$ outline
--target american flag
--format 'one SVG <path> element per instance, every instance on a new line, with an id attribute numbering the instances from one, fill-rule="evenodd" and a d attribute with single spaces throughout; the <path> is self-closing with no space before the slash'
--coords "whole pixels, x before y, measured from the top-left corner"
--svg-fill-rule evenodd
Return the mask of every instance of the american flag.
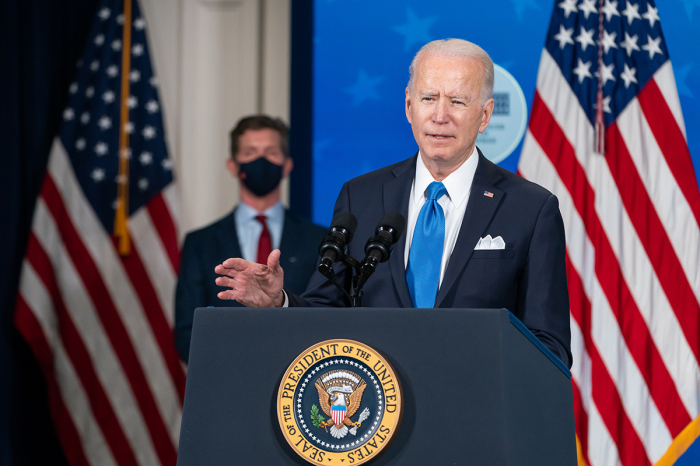
<path id="1" fill-rule="evenodd" d="M 697 438 L 700 428 L 700 195 L 688 149 L 683 118 L 669 55 L 654 2 L 643 0 L 556 0 L 541 60 L 529 126 L 519 164 L 520 174 L 546 187 L 558 196 L 567 234 L 567 277 L 570 296 L 573 364 L 573 388 L 580 465 L 672 465 Z"/>
<path id="2" fill-rule="evenodd" d="M 47 171 L 35 209 L 30 237 L 23 265 L 15 317 L 16 325 L 31 347 L 46 377 L 51 411 L 61 445 L 70 464 L 110 465 L 114 464 L 175 465 L 186 374 L 179 361 L 173 342 L 173 297 L 179 258 L 176 215 L 171 159 L 167 155 L 157 84 L 150 62 L 146 38 L 146 23 L 135 0 L 102 0 L 69 92 L 69 102 L 63 113 L 63 124 L 50 152 Z"/>

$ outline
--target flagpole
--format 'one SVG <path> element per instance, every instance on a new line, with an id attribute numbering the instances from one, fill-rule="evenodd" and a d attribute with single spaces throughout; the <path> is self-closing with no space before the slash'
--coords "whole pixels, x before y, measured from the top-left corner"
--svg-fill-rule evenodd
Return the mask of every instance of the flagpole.
<path id="1" fill-rule="evenodd" d="M 120 255 L 128 255 L 130 251 L 130 241 L 128 227 L 129 199 L 129 135 L 126 129 L 129 117 L 128 99 L 130 92 L 129 78 L 130 72 L 131 28 L 131 0 L 124 0 L 124 19 L 122 49 L 122 62 L 120 112 L 119 141 L 119 174 L 117 183 L 118 191 L 114 227 L 114 234 L 118 241 L 118 247 Z"/>
<path id="2" fill-rule="evenodd" d="M 598 84 L 596 97 L 595 128 L 595 145 L 597 154 L 605 155 L 605 140 L 604 100 L 602 70 L 604 66 L 602 37 L 604 32 L 603 11 L 603 0 L 599 0 L 598 15 L 599 22 L 598 41 L 598 74 L 597 72 Z"/>

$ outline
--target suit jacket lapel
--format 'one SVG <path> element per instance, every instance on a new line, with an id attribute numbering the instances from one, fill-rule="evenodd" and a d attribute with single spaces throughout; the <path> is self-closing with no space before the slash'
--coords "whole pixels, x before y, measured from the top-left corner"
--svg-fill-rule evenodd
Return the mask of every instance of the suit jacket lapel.
<path id="1" fill-rule="evenodd" d="M 242 254 L 237 234 L 235 219 L 235 215 L 236 207 L 226 218 L 224 222 L 221 223 L 221 227 L 216 230 L 216 239 L 220 244 L 219 251 L 226 251 L 227 257 L 242 257 Z"/>
<path id="2" fill-rule="evenodd" d="M 408 206 L 412 184 L 415 177 L 416 155 L 397 166 L 392 172 L 397 177 L 386 183 L 383 188 L 384 212 L 398 212 L 406 218 L 408 217 Z M 406 244 L 406 230 L 399 240 L 394 246 L 392 254 L 389 260 L 392 277 L 400 298 L 402 306 L 407 308 L 414 307 L 407 284 L 404 257 L 404 252 Z"/>
<path id="3" fill-rule="evenodd" d="M 495 169 L 494 164 L 486 159 L 479 150 L 479 161 L 472 185 L 465 213 L 458 237 L 450 258 L 444 277 L 436 298 L 435 308 L 439 306 L 454 285 L 457 279 L 469 260 L 478 241 L 485 231 L 502 200 L 505 193 L 494 185 L 503 177 Z M 484 196 L 485 191 L 493 193 L 493 197 Z"/>
<path id="4" fill-rule="evenodd" d="M 280 241 L 280 250 L 284 256 L 285 255 L 292 254 L 292 251 L 297 250 L 294 246 L 295 240 L 294 236 L 290 234 L 284 234 L 294 229 L 292 225 L 296 220 L 290 215 L 288 210 L 284 208 L 284 221 L 282 224 L 282 238 Z"/>

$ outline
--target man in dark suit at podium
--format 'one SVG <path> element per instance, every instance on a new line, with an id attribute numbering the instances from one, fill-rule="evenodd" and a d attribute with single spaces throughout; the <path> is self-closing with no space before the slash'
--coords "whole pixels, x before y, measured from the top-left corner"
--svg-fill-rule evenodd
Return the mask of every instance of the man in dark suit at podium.
<path id="1" fill-rule="evenodd" d="M 279 261 L 288 273 L 284 283 L 292 293 L 302 293 L 315 269 L 319 241 L 326 235 L 326 229 L 308 222 L 284 209 L 280 201 L 280 180 L 288 176 L 294 165 L 288 153 L 288 129 L 281 120 L 262 115 L 243 118 L 231 132 L 231 158 L 227 160 L 227 168 L 233 177 L 240 180 L 240 203 L 230 214 L 210 225 L 187 235 L 183 247 L 176 293 L 175 342 L 181 358 L 187 362 L 195 307 L 242 305 L 217 298 L 220 288 L 215 285 L 214 267 L 228 257 L 238 257 L 249 261 L 265 263 L 271 251 L 277 247 L 283 251 Z"/>
<path id="2" fill-rule="evenodd" d="M 556 197 L 547 190 L 489 162 L 475 145 L 477 135 L 488 127 L 493 110 L 493 62 L 481 48 L 467 41 L 452 39 L 427 43 L 416 55 L 410 67 L 410 79 L 406 90 L 405 111 L 419 149 L 418 154 L 404 161 L 345 182 L 336 203 L 335 213 L 350 212 L 357 217 L 358 226 L 348 251 L 356 258 L 364 257 L 364 241 L 374 234 L 375 225 L 386 212 L 400 212 L 406 219 L 406 232 L 397 243 L 388 264 L 380 264 L 365 286 L 362 305 L 367 307 L 472 308 L 506 308 L 516 316 L 556 355 L 567 365 L 571 366 L 568 292 L 566 281 L 564 228 Z M 287 291 L 285 275 L 279 263 L 280 251 L 273 251 L 265 266 L 231 258 L 216 267 L 218 285 L 231 288 L 218 294 L 220 298 L 237 300 L 251 306 L 347 306 L 342 293 L 317 272 L 302 297 Z M 343 264 L 335 264 L 335 271 L 343 281 L 346 270 Z"/>

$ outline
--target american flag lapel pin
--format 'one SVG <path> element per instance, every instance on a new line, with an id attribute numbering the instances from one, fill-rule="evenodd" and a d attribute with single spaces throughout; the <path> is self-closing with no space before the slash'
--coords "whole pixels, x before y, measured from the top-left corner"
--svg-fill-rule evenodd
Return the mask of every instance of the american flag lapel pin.
<path id="1" fill-rule="evenodd" d="M 494 194 L 492 192 L 486 191 L 484 192 L 484 196 L 491 198 L 493 198 Z"/>

